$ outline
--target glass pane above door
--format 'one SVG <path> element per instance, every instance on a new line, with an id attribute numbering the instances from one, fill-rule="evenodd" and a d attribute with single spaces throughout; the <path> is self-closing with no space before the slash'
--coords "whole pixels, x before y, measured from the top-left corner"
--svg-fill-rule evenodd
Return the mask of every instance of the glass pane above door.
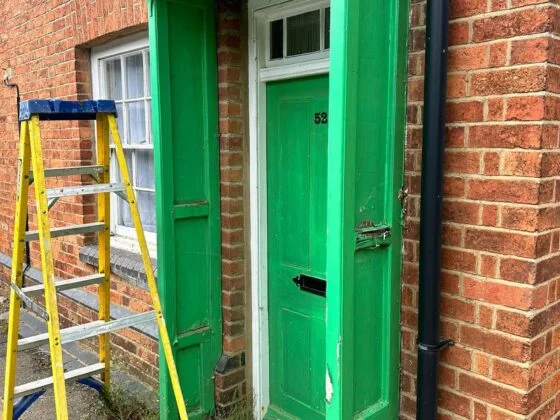
<path id="1" fill-rule="evenodd" d="M 321 35 L 320 30 L 320 10 L 316 10 L 287 18 L 287 56 L 292 56 L 320 51 L 320 39 Z"/>

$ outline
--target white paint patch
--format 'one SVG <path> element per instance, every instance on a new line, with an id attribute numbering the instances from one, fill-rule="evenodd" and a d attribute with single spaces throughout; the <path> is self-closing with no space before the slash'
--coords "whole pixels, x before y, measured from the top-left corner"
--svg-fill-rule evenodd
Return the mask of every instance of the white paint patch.
<path id="1" fill-rule="evenodd" d="M 333 394 L 333 387 L 331 378 L 329 373 L 327 369 L 326 374 L 326 382 L 325 380 L 326 386 L 326 400 L 329 404 L 331 402 Z"/>

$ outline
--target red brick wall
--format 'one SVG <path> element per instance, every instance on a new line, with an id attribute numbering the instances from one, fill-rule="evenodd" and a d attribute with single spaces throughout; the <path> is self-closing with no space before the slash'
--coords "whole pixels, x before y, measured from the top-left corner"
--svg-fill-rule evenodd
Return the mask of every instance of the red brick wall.
<path id="1" fill-rule="evenodd" d="M 233 360 L 224 375 L 216 373 L 216 402 L 218 415 L 226 415 L 228 406 L 247 395 L 246 368 L 245 360 L 248 343 L 246 324 L 246 313 L 250 307 L 250 300 L 246 286 L 246 256 L 245 239 L 247 226 L 244 200 L 246 168 L 245 147 L 246 114 L 245 107 L 247 94 L 246 45 L 245 25 L 242 25 L 242 9 L 239 2 L 219 1 L 218 6 L 217 32 L 218 49 L 219 111 L 221 184 L 222 260 L 223 353 Z"/>
<path id="2" fill-rule="evenodd" d="M 443 336 L 454 339 L 457 345 L 442 352 L 440 375 L 440 418 L 512 419 L 529 418 L 550 419 L 560 412 L 560 243 L 559 120 L 559 10 L 557 2 L 540 0 L 451 0 L 451 9 L 445 176 L 443 277 L 441 303 Z M 402 418 L 414 418 L 415 404 L 416 346 L 418 286 L 418 239 L 423 79 L 423 56 L 425 25 L 425 1 L 412 0 L 410 37 L 408 126 L 406 157 L 406 176 L 411 195 L 405 240 L 402 295 Z"/>

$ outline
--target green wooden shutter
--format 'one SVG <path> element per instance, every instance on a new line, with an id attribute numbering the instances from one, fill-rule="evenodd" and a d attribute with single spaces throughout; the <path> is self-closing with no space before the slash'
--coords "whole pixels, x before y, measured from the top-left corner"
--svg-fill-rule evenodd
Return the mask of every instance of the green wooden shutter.
<path id="1" fill-rule="evenodd" d="M 158 280 L 166 319 L 178 367 L 179 375 L 191 418 L 203 417 L 214 410 L 214 395 L 213 370 L 221 350 L 220 235 L 219 157 L 217 114 L 217 76 L 214 2 L 205 0 L 152 0 L 149 4 L 150 45 L 156 185 L 158 256 Z M 163 418 L 176 418 L 175 404 L 163 358 L 160 357 L 161 409 Z"/>
<path id="2" fill-rule="evenodd" d="M 406 99 L 405 94 L 407 52 L 406 46 L 408 1 L 332 0 L 332 11 L 328 177 L 327 300 L 327 419 L 369 418 L 390 419 L 398 417 L 400 335 L 399 330 L 401 251 L 401 210 L 397 195 L 403 181 L 403 155 Z M 362 226 L 388 224 L 392 233 L 388 246 L 358 249 L 356 231 Z"/>

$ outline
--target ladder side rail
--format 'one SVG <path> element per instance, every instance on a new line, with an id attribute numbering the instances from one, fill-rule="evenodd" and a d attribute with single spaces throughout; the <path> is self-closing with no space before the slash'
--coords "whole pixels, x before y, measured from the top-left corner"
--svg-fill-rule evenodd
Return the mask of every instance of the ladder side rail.
<path id="1" fill-rule="evenodd" d="M 99 287 L 98 292 L 99 308 L 98 319 L 106 322 L 110 322 L 110 278 L 111 274 L 110 261 L 110 193 L 99 194 L 97 204 L 98 222 L 104 224 L 104 229 L 99 232 L 98 237 L 98 253 L 99 257 L 98 272 L 105 277 Z M 107 118 L 107 114 L 98 113 L 96 119 L 97 153 L 97 165 L 102 166 L 103 170 L 98 176 L 101 184 L 106 184 L 110 182 L 110 161 L 109 138 L 109 128 Z M 110 333 L 99 335 L 99 361 L 105 365 L 104 370 L 101 376 L 105 389 L 109 389 L 110 383 Z"/>
<path id="2" fill-rule="evenodd" d="M 185 420 L 188 419 L 185 402 L 182 393 L 176 366 L 174 359 L 171 345 L 163 314 L 160 300 L 146 241 L 134 192 L 130 179 L 123 148 L 120 138 L 116 121 L 115 116 L 111 114 L 107 115 L 111 135 L 115 146 L 115 150 L 122 181 L 124 183 L 129 204 L 130 204 L 130 210 L 143 260 L 148 284 L 156 316 L 160 338 L 176 401 L 180 418 Z"/>
<path id="3" fill-rule="evenodd" d="M 42 148 L 38 115 L 32 115 L 30 123 L 30 136 L 31 158 L 33 169 L 40 245 L 41 251 L 41 258 L 46 307 L 49 318 L 47 325 L 50 338 L 49 342 L 56 412 L 56 420 L 66 420 L 68 415 L 66 389 L 60 330 L 54 274 L 53 259 L 47 197 Z"/>
<path id="4" fill-rule="evenodd" d="M 18 174 L 14 228 L 13 257 L 12 261 L 11 280 L 17 287 L 22 287 L 23 273 L 22 269 L 25 245 L 25 225 L 29 186 L 30 156 L 29 121 L 22 121 L 19 141 Z M 4 394 L 2 419 L 7 420 L 12 420 L 13 416 L 17 353 L 17 344 L 21 306 L 20 299 L 13 288 L 11 288 L 10 295 L 9 323 L 8 328 Z"/>

